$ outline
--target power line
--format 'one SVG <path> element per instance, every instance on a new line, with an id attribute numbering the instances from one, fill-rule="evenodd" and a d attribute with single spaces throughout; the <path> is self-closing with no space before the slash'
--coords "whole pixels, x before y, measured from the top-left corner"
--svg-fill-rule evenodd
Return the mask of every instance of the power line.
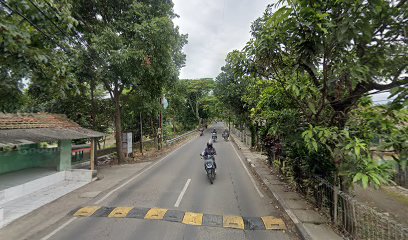
<path id="1" fill-rule="evenodd" d="M 17 10 L 8 5 L 4 0 L 0 0 L 0 3 L 7 8 L 13 13 L 15 13 L 19 15 L 21 17 L 33 27 L 39 32 L 50 40 L 55 44 L 61 48 L 64 52 L 69 53 L 71 53 L 68 51 L 62 46 L 52 37 L 46 33 L 39 27 L 35 24 L 23 14 Z"/>
<path id="2" fill-rule="evenodd" d="M 42 15 L 56 27 L 61 33 L 67 37 L 68 37 L 65 32 L 66 31 L 64 31 L 57 25 L 55 23 L 50 17 L 41 10 L 42 9 L 38 7 L 32 0 L 28 0 Z"/>
<path id="3" fill-rule="evenodd" d="M 90 48 L 90 47 L 87 43 L 82 40 L 80 35 L 79 34 L 76 30 L 73 30 L 73 31 L 77 37 L 76 38 L 77 42 L 78 42 L 82 45 L 88 48 Z M 49 7 L 49 8 L 53 10 L 54 13 L 58 16 L 59 16 L 61 12 L 49 3 L 48 0 L 43 0 Z M 30 0 L 29 0 L 30 2 L 32 1 Z"/>

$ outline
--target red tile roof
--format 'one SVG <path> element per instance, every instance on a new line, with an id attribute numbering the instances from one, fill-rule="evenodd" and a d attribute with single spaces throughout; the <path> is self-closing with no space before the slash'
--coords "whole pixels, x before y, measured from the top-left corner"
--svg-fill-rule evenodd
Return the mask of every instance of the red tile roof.
<path id="1" fill-rule="evenodd" d="M 18 114 L 0 114 L 0 147 L 10 145 L 26 144 L 45 141 L 71 140 L 75 139 L 92 138 L 104 136 L 104 133 L 98 132 L 80 127 L 78 124 L 70 120 L 64 115 L 44 113 Z"/>
<path id="2" fill-rule="evenodd" d="M 75 128 L 80 127 L 78 124 L 68 119 L 65 115 L 44 113 L 19 113 L 15 114 L 0 114 L 0 130 L 11 129 L 26 129 L 47 128 Z"/>

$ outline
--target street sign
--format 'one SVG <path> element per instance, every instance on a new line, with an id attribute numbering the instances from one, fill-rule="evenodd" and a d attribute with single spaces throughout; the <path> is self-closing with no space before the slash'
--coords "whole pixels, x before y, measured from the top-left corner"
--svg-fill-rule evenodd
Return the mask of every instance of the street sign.
<path id="1" fill-rule="evenodd" d="M 131 154 L 133 152 L 132 145 L 133 145 L 132 138 L 132 132 L 127 132 L 129 133 L 123 133 L 122 136 L 122 144 L 123 152 L 127 155 Z"/>

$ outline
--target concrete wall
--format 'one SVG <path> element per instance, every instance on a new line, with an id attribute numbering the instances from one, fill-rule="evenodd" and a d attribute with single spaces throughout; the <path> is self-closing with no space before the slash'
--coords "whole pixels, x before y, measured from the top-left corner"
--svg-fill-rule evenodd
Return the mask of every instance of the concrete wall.
<path id="1" fill-rule="evenodd" d="M 57 163 L 60 156 L 60 150 L 57 148 L 39 148 L 37 144 L 30 144 L 28 145 L 23 145 L 18 148 L 18 150 L 4 152 L 0 152 L 0 174 L 16 171 L 29 168 L 41 167 L 57 169 Z M 71 152 L 68 155 L 69 159 L 71 156 Z"/>
<path id="2" fill-rule="evenodd" d="M 62 171 L 45 176 L 16 186 L 5 189 L 0 191 L 0 205 L 6 202 L 22 197 L 39 190 L 55 184 L 63 181 L 76 182 L 92 182 L 92 171 L 83 169 L 73 169 L 75 170 Z"/>

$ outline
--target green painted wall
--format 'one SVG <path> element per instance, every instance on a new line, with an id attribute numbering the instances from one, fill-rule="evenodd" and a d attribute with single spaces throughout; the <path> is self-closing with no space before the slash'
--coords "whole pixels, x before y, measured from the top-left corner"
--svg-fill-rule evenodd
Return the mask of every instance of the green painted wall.
<path id="1" fill-rule="evenodd" d="M 72 145 L 71 140 L 65 140 L 63 141 L 59 141 L 58 145 L 60 150 L 59 155 L 59 160 L 57 164 L 57 169 L 58 171 L 62 171 L 71 169 L 71 163 Z"/>
<path id="2" fill-rule="evenodd" d="M 38 144 L 31 144 L 29 145 L 23 145 L 18 148 L 19 149 L 14 151 L 0 152 L 0 174 L 29 168 L 41 167 L 48 168 L 58 169 L 57 166 L 58 160 L 60 156 L 60 152 L 58 148 L 38 148 Z M 71 153 L 67 154 L 70 158 Z"/>

